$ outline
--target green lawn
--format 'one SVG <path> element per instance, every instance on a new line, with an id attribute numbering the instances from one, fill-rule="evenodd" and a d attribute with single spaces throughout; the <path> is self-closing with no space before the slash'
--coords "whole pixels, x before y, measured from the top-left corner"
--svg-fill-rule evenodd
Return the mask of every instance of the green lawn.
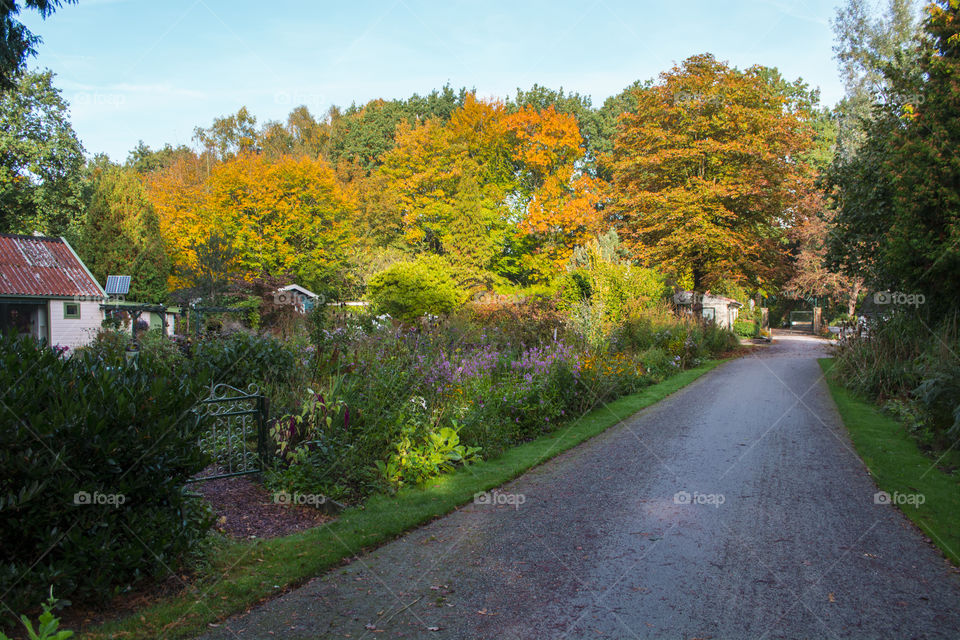
<path id="1" fill-rule="evenodd" d="M 831 358 L 821 358 L 819 362 L 827 376 L 827 381 L 832 395 L 857 451 L 872 474 L 879 488 L 890 494 L 923 495 L 924 503 L 918 506 L 906 504 L 899 505 L 905 515 L 917 525 L 938 547 L 951 562 L 960 565 L 960 477 L 942 472 L 935 464 L 935 460 L 923 454 L 905 428 L 894 419 L 884 414 L 873 403 L 850 392 L 828 374 L 834 363 Z"/>
<path id="2" fill-rule="evenodd" d="M 125 619 L 108 623 L 84 633 L 84 638 L 180 638 L 194 636 L 204 631 L 209 624 L 300 584 L 351 557 L 390 540 L 411 529 L 444 514 L 472 500 L 475 493 L 496 487 L 595 435 L 690 383 L 723 361 L 712 361 L 690 370 L 682 372 L 659 384 L 596 409 L 575 422 L 562 426 L 555 432 L 511 449 L 498 458 L 482 462 L 432 482 L 426 487 L 402 490 L 395 496 L 373 496 L 363 506 L 346 510 L 333 523 L 285 537 L 251 542 L 231 542 L 217 549 L 201 579 L 195 581 L 186 593 L 159 602 Z"/>

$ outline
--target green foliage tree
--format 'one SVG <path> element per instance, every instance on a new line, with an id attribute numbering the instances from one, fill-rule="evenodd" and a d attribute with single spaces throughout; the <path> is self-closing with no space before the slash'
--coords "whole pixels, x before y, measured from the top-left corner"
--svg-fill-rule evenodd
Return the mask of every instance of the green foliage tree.
<path id="1" fill-rule="evenodd" d="M 366 174 L 382 164 L 385 154 L 395 146 L 395 133 L 399 124 L 405 122 L 411 126 L 430 119 L 449 120 L 454 111 L 463 105 L 467 94 L 465 87 L 455 92 L 448 84 L 439 91 L 435 90 L 426 96 L 413 95 L 408 100 L 373 100 L 361 106 L 352 105 L 342 113 L 334 108 L 330 113 L 330 133 L 326 151 L 326 159 L 335 164 L 342 162 L 357 163 Z"/>
<path id="2" fill-rule="evenodd" d="M 199 144 L 211 155 L 221 161 L 229 160 L 242 153 L 253 151 L 256 147 L 259 136 L 256 127 L 256 119 L 244 105 L 235 114 L 215 119 L 209 128 L 196 127 L 194 131 L 194 140 Z"/>
<path id="3" fill-rule="evenodd" d="M 466 293 L 458 287 L 450 273 L 448 263 L 439 256 L 422 256 L 414 261 L 398 263 L 374 275 L 367 286 L 368 296 L 378 310 L 406 322 L 412 322 L 427 314 L 445 314 L 454 310 L 466 300 Z"/>
<path id="4" fill-rule="evenodd" d="M 82 210 L 83 149 L 69 121 L 67 104 L 53 84 L 53 72 L 24 72 L 16 77 L 16 87 L 0 94 L 0 231 L 12 233 L 30 233 L 37 231 L 49 235 L 74 235 Z"/>
<path id="5" fill-rule="evenodd" d="M 154 150 L 141 139 L 135 148 L 129 152 L 124 166 L 142 175 L 151 173 L 169 166 L 175 162 L 178 157 L 188 157 L 193 155 L 192 149 L 184 145 L 179 145 L 175 147 L 168 143 L 161 148 Z"/>
<path id="6" fill-rule="evenodd" d="M 15 89 L 17 85 L 17 76 L 24 71 L 26 59 L 36 53 L 36 45 L 40 42 L 40 38 L 32 33 L 20 22 L 15 18 L 20 14 L 21 6 L 19 0 L 3 0 L 0 4 L 0 91 Z M 64 3 L 75 3 L 77 0 L 25 0 L 23 6 L 35 10 L 45 19 L 54 13 Z"/>
<path id="7" fill-rule="evenodd" d="M 156 213 L 146 197 L 142 183 L 136 173 L 111 163 L 100 156 L 94 161 L 88 188 L 89 193 L 84 223 L 81 229 L 77 249 L 85 263 L 99 282 L 103 283 L 110 274 L 131 275 L 130 299 L 140 302 L 159 303 L 166 299 L 168 278 L 170 274 L 171 264 L 163 245 Z"/>
<path id="8" fill-rule="evenodd" d="M 852 160 L 838 164 L 835 174 L 837 212 L 829 257 L 849 272 L 862 275 L 872 287 L 925 294 L 928 309 L 941 313 L 957 307 L 954 302 L 960 279 L 960 196 L 955 185 L 960 184 L 960 171 L 954 153 L 960 140 L 956 117 L 960 104 L 954 81 L 960 71 L 960 6 L 953 0 L 931 4 L 925 28 L 929 36 L 924 43 L 917 69 L 895 65 L 887 66 L 887 80 L 891 89 L 865 129 L 866 139 Z"/>
<path id="9" fill-rule="evenodd" d="M 872 118 L 873 105 L 876 99 L 889 90 L 889 74 L 884 70 L 890 65 L 912 64 L 909 53 L 918 43 L 920 31 L 916 15 L 918 2 L 914 0 L 887 0 L 883 14 L 875 15 L 871 8 L 874 3 L 863 0 L 849 0 L 838 9 L 832 25 L 836 41 L 834 51 L 846 89 L 846 95 L 836 107 L 836 118 L 838 126 L 838 158 L 842 161 L 849 160 L 866 140 L 865 124 Z"/>

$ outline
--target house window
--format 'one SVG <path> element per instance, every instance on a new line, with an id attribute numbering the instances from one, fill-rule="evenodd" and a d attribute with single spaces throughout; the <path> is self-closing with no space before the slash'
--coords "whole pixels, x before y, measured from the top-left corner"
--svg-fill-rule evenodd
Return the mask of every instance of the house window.
<path id="1" fill-rule="evenodd" d="M 75 302 L 64 302 L 64 319 L 80 319 L 80 304 Z"/>
<path id="2" fill-rule="evenodd" d="M 715 308 L 709 307 L 704 307 L 702 310 L 702 317 L 704 321 L 715 322 Z"/>

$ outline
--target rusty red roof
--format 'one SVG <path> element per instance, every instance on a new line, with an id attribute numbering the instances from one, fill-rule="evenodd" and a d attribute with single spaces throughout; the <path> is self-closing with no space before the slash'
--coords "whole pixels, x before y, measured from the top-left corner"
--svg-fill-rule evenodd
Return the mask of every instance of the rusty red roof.
<path id="1" fill-rule="evenodd" d="M 6 234 L 0 234 L 0 296 L 24 296 L 65 297 L 84 296 L 96 298 L 105 297 L 103 290 L 63 238 Z"/>

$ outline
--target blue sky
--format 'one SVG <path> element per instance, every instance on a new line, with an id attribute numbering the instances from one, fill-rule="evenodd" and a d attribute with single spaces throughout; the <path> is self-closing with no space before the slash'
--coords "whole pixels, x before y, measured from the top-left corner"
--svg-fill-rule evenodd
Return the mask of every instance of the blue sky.
<path id="1" fill-rule="evenodd" d="M 25 24 L 45 41 L 30 66 L 50 68 L 71 107 L 72 121 L 88 152 L 106 152 L 121 161 L 140 138 L 156 148 L 166 142 L 190 144 L 193 128 L 246 105 L 261 121 L 284 118 L 294 105 L 305 104 L 318 115 L 332 105 L 426 93 L 447 83 L 476 89 L 479 95 L 504 97 L 535 83 L 589 94 L 597 105 L 635 80 L 651 78 L 693 54 L 708 52 L 741 68 L 756 64 L 778 67 L 789 80 L 800 77 L 821 89 L 824 104 L 834 104 L 843 94 L 832 52 L 831 22 L 840 0 L 666 0 L 648 1 L 585 0 L 578 2 L 512 0 L 464 1 L 387 0 L 372 2 L 205 0 L 79 0 L 79 4 L 65 6 L 44 22 L 32 13 L 24 13 Z"/>

